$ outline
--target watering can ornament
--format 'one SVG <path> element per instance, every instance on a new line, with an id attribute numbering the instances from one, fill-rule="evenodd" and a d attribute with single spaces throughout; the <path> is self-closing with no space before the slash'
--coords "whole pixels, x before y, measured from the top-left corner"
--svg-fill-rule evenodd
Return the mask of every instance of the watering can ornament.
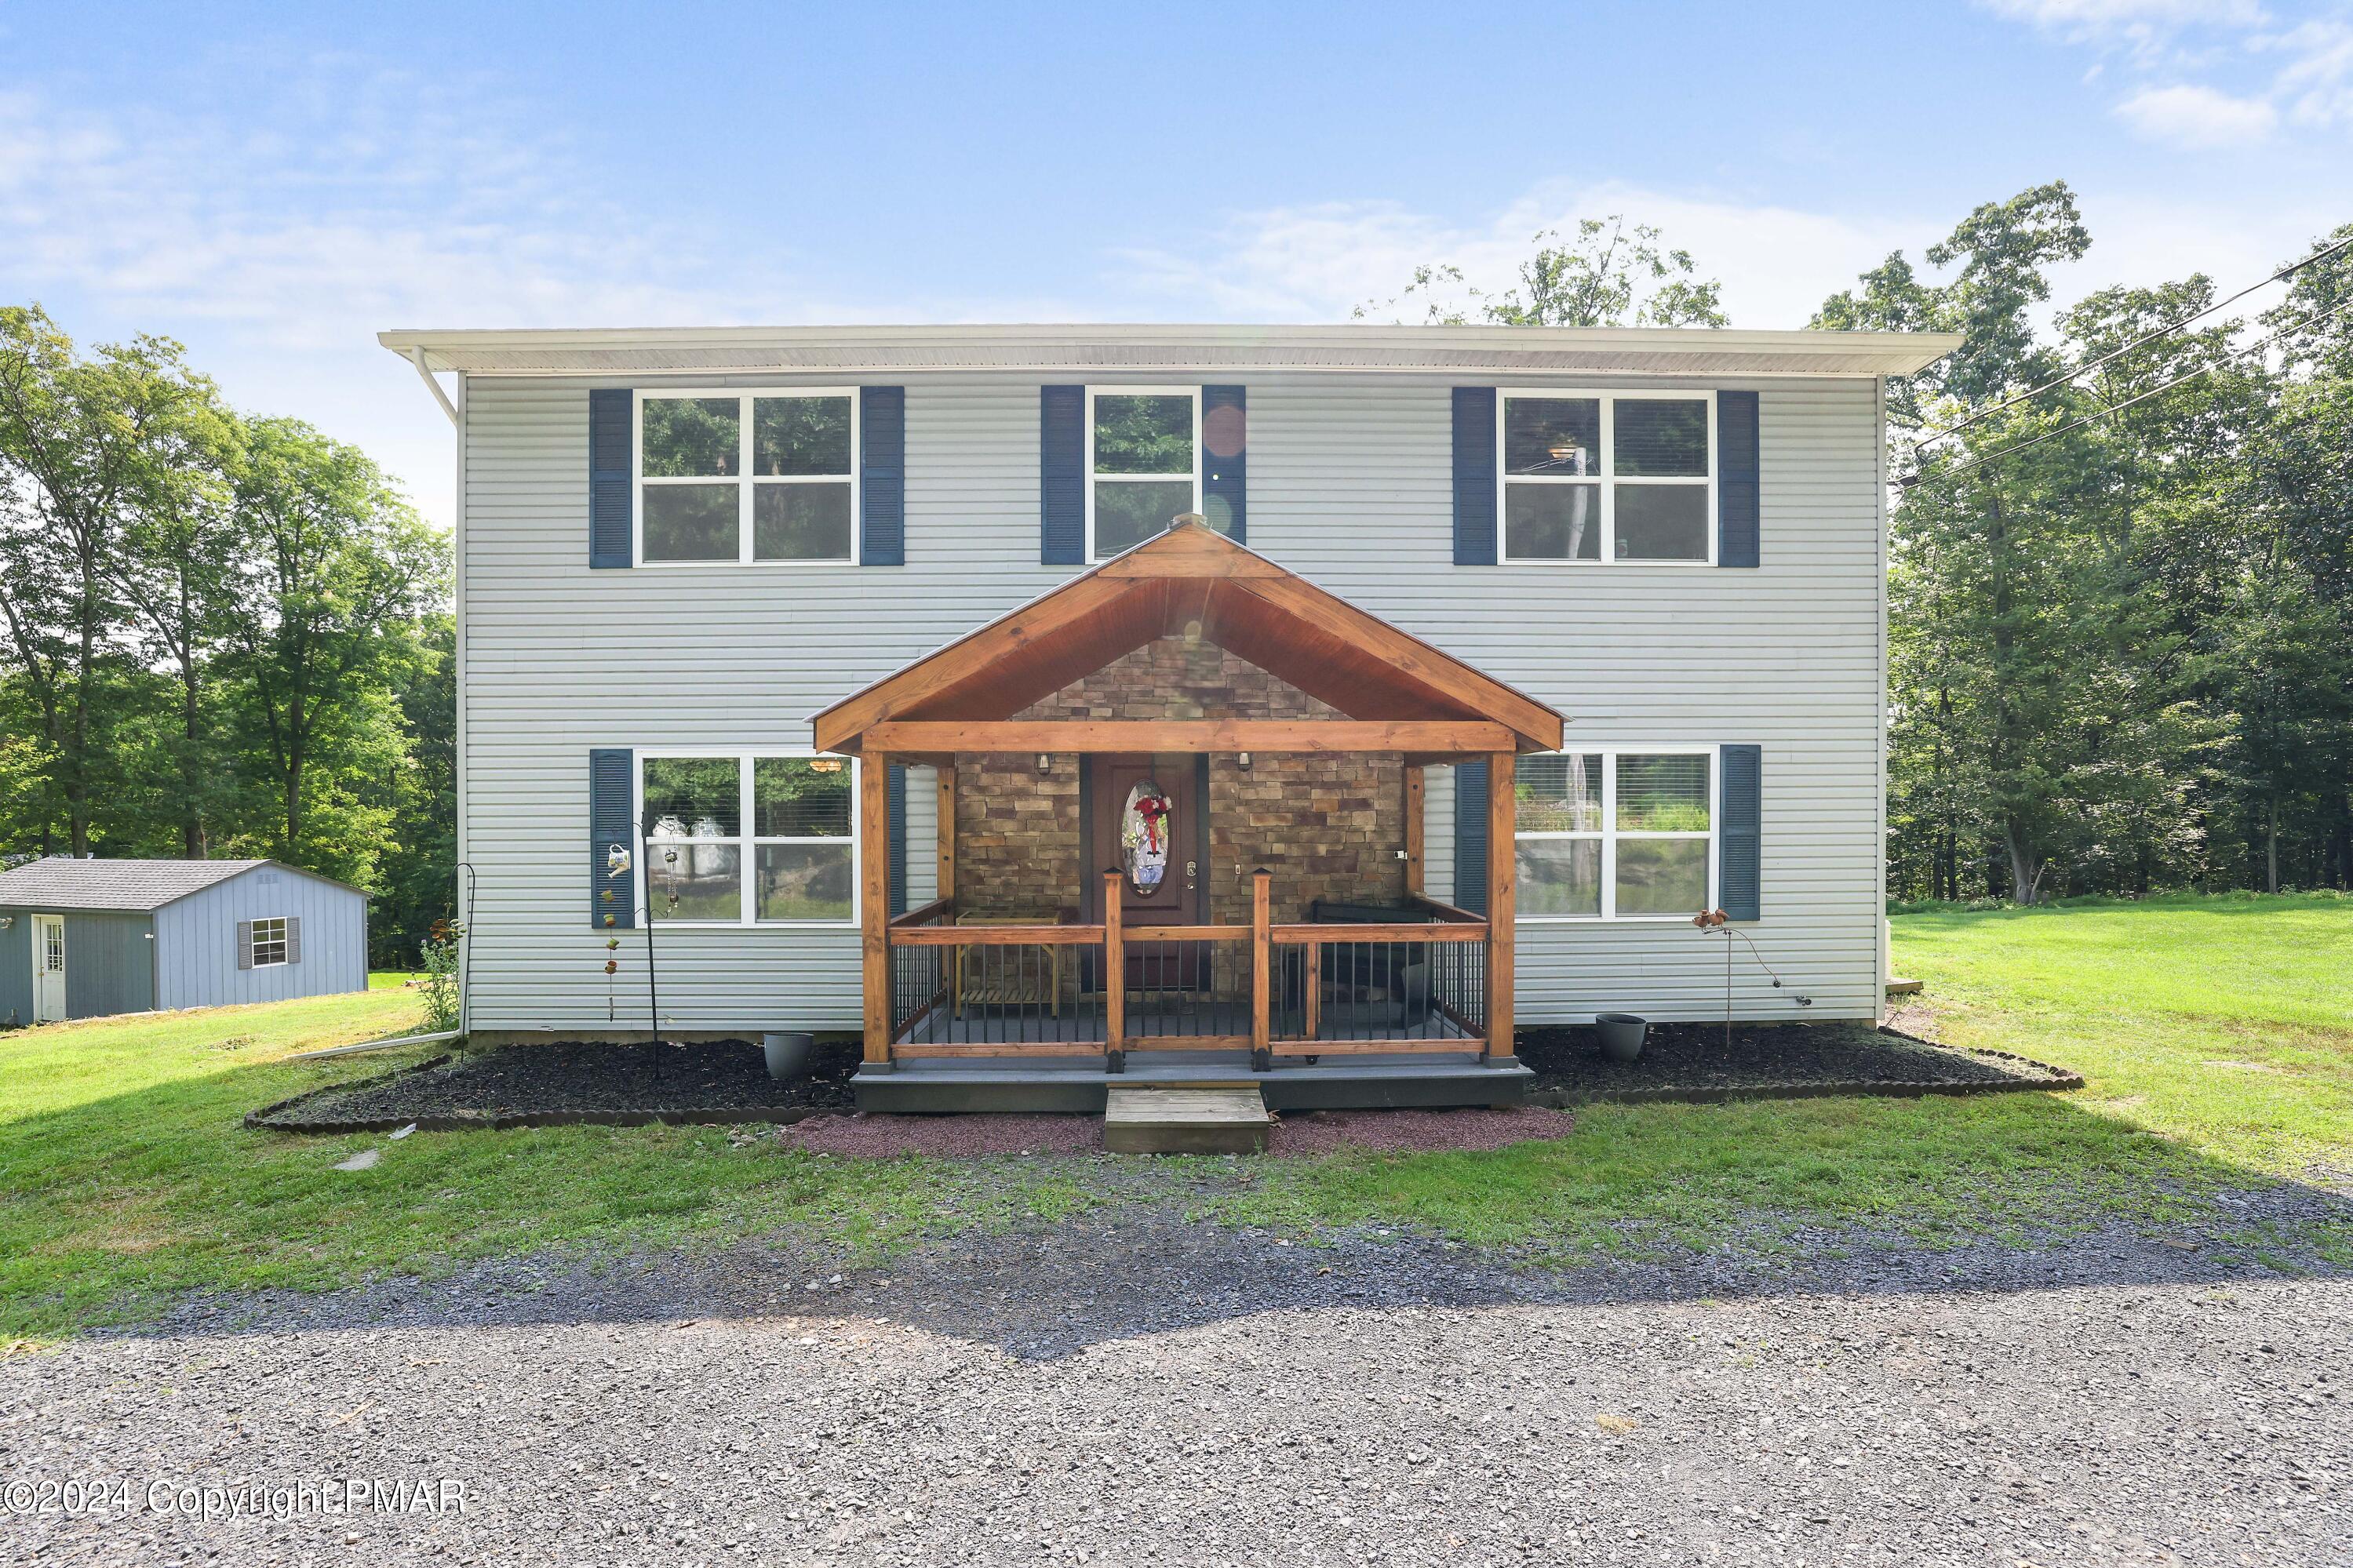
<path id="1" fill-rule="evenodd" d="M 632 859 L 630 849 L 616 842 L 608 847 L 607 863 L 609 876 L 616 879 L 625 876 L 630 869 Z"/>

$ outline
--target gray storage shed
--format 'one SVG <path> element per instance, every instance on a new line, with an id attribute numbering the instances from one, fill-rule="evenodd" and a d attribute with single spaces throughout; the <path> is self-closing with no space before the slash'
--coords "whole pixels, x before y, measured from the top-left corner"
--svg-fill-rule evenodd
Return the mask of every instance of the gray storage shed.
<path id="1" fill-rule="evenodd" d="M 0 1026 L 145 1011 L 279 1000 L 364 990 L 367 984 L 367 895 L 346 884 L 271 860 L 147 860 L 48 858 L 0 873 Z"/>

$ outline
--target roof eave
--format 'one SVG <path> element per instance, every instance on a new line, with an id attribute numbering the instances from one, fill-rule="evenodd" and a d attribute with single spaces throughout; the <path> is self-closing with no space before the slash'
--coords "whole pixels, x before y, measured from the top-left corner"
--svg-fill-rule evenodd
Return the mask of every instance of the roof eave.
<path id="1" fill-rule="evenodd" d="M 1071 324 L 1064 325 L 914 325 L 543 330 L 387 331 L 377 335 L 382 346 L 429 370 L 506 376 L 672 375 L 816 373 L 886 374 L 1012 371 L 1041 373 L 1180 372 L 1205 366 L 1289 373 L 1690 374 L 1718 376 L 1852 376 L 1914 374 L 1961 344 L 1956 334 L 1635 328 L 1570 329 L 1483 326 L 1445 327 Z"/>

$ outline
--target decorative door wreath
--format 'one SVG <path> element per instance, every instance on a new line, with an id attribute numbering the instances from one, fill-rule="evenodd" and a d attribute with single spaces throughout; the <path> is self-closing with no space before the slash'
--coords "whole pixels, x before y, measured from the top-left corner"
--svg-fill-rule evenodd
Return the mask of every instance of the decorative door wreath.
<path id="1" fill-rule="evenodd" d="M 1165 878 L 1168 857 L 1169 835 L 1165 820 L 1173 813 L 1173 803 L 1155 782 L 1147 779 L 1133 786 L 1122 814 L 1121 837 L 1129 880 L 1137 892 L 1148 894 L 1155 890 Z"/>

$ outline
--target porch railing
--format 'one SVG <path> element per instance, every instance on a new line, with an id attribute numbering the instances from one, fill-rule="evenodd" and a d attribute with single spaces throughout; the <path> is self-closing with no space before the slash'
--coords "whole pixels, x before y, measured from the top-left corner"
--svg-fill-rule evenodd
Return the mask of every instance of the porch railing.
<path id="1" fill-rule="evenodd" d="M 1393 924 L 1272 923 L 1271 873 L 1254 873 L 1250 925 L 1127 925 L 1122 918 L 1118 873 L 1106 873 L 1103 922 L 1044 924 L 957 913 L 955 900 L 939 900 L 886 923 L 889 1042 L 894 1058 L 1103 1057 L 1111 1071 L 1124 1070 L 1130 1052 L 1248 1049 L 1261 1070 L 1280 1060 L 1381 1053 L 1487 1054 L 1490 928 L 1481 916 L 1419 897 Z"/>

